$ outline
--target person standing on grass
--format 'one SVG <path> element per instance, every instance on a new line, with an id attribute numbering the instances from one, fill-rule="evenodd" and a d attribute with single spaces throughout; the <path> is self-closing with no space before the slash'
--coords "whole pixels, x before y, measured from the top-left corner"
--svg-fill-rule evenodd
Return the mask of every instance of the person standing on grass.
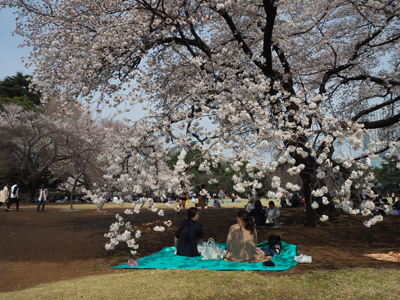
<path id="1" fill-rule="evenodd" d="M 4 187 L 0 192 L 0 206 L 5 203 L 6 204 L 8 203 L 9 195 L 8 183 L 6 183 L 5 182 Z"/>
<path id="2" fill-rule="evenodd" d="M 182 192 L 178 197 L 179 199 L 179 206 L 182 211 L 183 214 L 185 214 L 185 206 L 187 198 L 186 197 L 188 194 L 188 189 L 183 179 L 182 181 L 181 179 L 180 184 Z M 179 212 L 178 213 L 179 215 Z"/>
<path id="3" fill-rule="evenodd" d="M 282 196 L 280 202 L 282 208 L 286 208 L 287 206 L 286 198 L 285 197 L 283 193 L 282 192 Z"/>
<path id="4" fill-rule="evenodd" d="M 298 197 L 297 194 L 294 194 L 290 199 L 291 207 L 300 207 L 300 202 Z"/>
<path id="5" fill-rule="evenodd" d="M 44 184 L 42 184 L 40 189 L 39 192 L 38 204 L 37 208 L 37 212 L 39 212 L 40 207 L 42 204 L 42 209 L 41 211 L 43 212 L 45 206 L 45 202 L 47 199 L 48 194 L 48 190 L 46 189 Z"/>
<path id="6" fill-rule="evenodd" d="M 198 198 L 198 206 L 202 207 L 201 208 L 201 212 L 199 213 L 204 214 L 205 212 L 205 197 L 207 196 L 201 194 L 201 191 L 205 188 L 205 184 L 203 183 L 201 184 L 196 186 L 196 187 L 198 190 L 197 196 Z"/>
<path id="7" fill-rule="evenodd" d="M 12 209 L 10 209 L 11 206 L 15 201 L 16 205 L 17 211 L 19 211 L 19 182 L 16 183 L 16 184 L 11 187 L 11 194 L 8 202 L 6 211 L 12 211 Z"/>
<path id="8" fill-rule="evenodd" d="M 398 193 L 399 198 L 398 196 L 396 201 L 396 197 L 393 197 L 392 201 L 393 205 L 393 206 L 396 210 L 400 210 L 400 190 Z M 393 194 L 394 196 L 394 193 Z"/>

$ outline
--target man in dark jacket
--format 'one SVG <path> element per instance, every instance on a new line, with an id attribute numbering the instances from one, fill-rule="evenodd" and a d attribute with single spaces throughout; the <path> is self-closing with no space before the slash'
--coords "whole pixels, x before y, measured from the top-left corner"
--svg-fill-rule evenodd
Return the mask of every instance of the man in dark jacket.
<path id="1" fill-rule="evenodd" d="M 178 229 L 175 234 L 175 242 L 176 254 L 178 255 L 191 257 L 200 255 L 197 246 L 197 242 L 203 238 L 203 234 L 202 225 L 198 222 L 199 218 L 198 209 L 192 206 L 187 212 L 187 220 L 183 221 Z"/>
<path id="2" fill-rule="evenodd" d="M 250 216 L 254 217 L 254 222 L 256 226 L 265 226 L 267 217 L 266 218 L 266 213 L 262 205 L 260 200 L 256 200 L 255 203 L 255 207 L 254 209 L 250 211 Z"/>

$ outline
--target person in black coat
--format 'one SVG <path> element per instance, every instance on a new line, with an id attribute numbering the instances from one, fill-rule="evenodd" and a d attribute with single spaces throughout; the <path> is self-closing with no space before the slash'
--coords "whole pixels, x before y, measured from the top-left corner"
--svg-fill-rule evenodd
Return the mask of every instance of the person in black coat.
<path id="1" fill-rule="evenodd" d="M 295 194 L 291 197 L 290 201 L 291 205 L 291 207 L 300 207 L 300 202 L 298 197 L 297 194 Z"/>
<path id="2" fill-rule="evenodd" d="M 282 208 L 286 208 L 287 207 L 287 203 L 286 199 L 284 195 L 283 194 L 280 200 L 280 203 Z"/>
<path id="3" fill-rule="evenodd" d="M 198 209 L 192 206 L 187 212 L 187 220 L 183 221 L 178 229 L 175 234 L 175 244 L 176 254 L 178 255 L 192 257 L 201 255 L 198 251 L 197 244 L 203 237 L 202 225 L 198 222 L 199 218 Z"/>
<path id="4" fill-rule="evenodd" d="M 265 226 L 267 217 L 266 214 L 266 213 L 262 205 L 260 200 L 256 200 L 255 203 L 255 207 L 254 209 L 250 211 L 250 217 L 251 215 L 254 219 L 254 222 L 256 226 Z"/>

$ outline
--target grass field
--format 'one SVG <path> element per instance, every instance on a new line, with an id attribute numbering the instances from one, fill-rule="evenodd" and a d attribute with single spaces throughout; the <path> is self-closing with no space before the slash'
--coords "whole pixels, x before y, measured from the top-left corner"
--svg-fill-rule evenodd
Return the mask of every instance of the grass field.
<path id="1" fill-rule="evenodd" d="M 398 279 L 400 275 L 400 270 L 382 269 L 365 269 L 359 268 L 346 270 L 321 272 L 307 271 L 302 275 L 280 276 L 276 273 L 239 271 L 175 270 L 137 270 L 123 274 L 93 276 L 72 280 L 40 285 L 34 288 L 14 292 L 0 293 L 0 298 L 9 300 L 18 299 L 147 299 L 309 299 L 399 299 Z"/>
<path id="2" fill-rule="evenodd" d="M 228 203 L 221 203 L 222 208 L 243 208 L 247 204 L 248 200 L 243 198 L 240 202 L 233 202 L 233 203 L 228 200 L 227 199 Z M 96 209 L 97 205 L 90 203 L 73 203 L 73 209 Z M 104 210 L 107 210 L 107 208 L 116 208 L 120 207 L 121 209 L 130 208 L 133 206 L 129 203 L 124 203 L 123 205 L 119 205 L 114 203 L 106 203 L 104 206 Z M 58 209 L 63 210 L 70 209 L 70 204 L 66 203 L 51 203 L 49 207 Z M 264 206 L 267 206 L 270 199 L 263 198 L 261 201 Z M 156 206 L 160 208 L 165 207 L 165 203 L 157 203 Z M 280 199 L 274 200 L 276 206 L 280 207 Z M 193 207 L 195 204 L 186 204 L 185 208 Z M 178 205 L 175 202 L 173 206 Z"/>

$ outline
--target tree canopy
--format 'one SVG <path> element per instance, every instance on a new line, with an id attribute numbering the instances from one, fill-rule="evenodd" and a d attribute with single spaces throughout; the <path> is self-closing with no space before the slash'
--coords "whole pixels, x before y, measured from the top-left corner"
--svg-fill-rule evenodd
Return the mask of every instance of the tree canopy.
<path id="1" fill-rule="evenodd" d="M 244 164 L 249 177 L 233 176 L 235 190 L 242 193 L 246 188 L 257 189 L 263 185 L 260 179 L 275 171 L 279 164 L 292 164 L 287 171 L 290 175 L 300 174 L 302 185 L 288 183 L 283 187 L 278 176 L 274 176 L 271 193 L 302 190 L 307 204 L 307 216 L 314 221 L 325 221 L 336 214 L 331 197 L 332 193 L 347 202 L 355 189 L 374 198 L 374 192 L 364 184 L 372 176 L 364 159 L 395 145 L 399 146 L 400 94 L 399 64 L 400 60 L 400 7 L 398 1 L 290 0 L 170 0 L 92 1 L 88 0 L 44 1 L 0 0 L 0 5 L 18 8 L 17 32 L 26 38 L 25 44 L 35 48 L 29 59 L 36 65 L 34 81 L 44 95 L 44 100 L 50 99 L 52 91 L 60 89 L 66 102 L 71 95 L 101 110 L 101 105 L 116 106 L 124 104 L 128 113 L 136 105 L 141 105 L 146 112 L 140 134 L 117 152 L 128 157 L 140 157 L 142 149 L 137 145 L 158 149 L 151 152 L 153 161 L 160 161 L 171 146 L 183 147 L 195 140 L 203 159 L 198 168 L 210 172 L 212 164 L 227 161 L 231 170 L 238 171 Z M 380 141 L 370 141 L 368 149 L 362 149 L 364 135 L 373 128 L 386 128 L 386 137 Z M 186 152 L 181 154 L 174 168 L 175 176 L 180 176 L 190 167 L 184 160 Z M 340 172 L 344 183 L 330 191 L 326 183 L 330 175 Z M 382 120 L 370 121 L 367 115 L 379 110 L 386 111 Z M 343 209 L 351 213 L 359 212 L 346 202 Z M 125 158 L 112 157 L 116 168 Z M 156 184 L 152 187 L 162 193 L 161 187 Z M 132 122 L 127 115 L 125 121 Z"/>
<path id="2" fill-rule="evenodd" d="M 101 177 L 102 173 L 98 171 L 97 158 L 103 148 L 104 142 L 104 128 L 92 123 L 92 121 L 86 118 L 76 121 L 50 117 L 34 111 L 26 111 L 20 106 L 12 104 L 6 105 L 0 115 L 0 165 L 1 169 L 0 178 L 3 182 L 20 182 L 25 193 L 32 197 L 43 183 L 52 188 L 59 188 L 59 184 L 67 185 L 64 191 L 71 193 L 71 198 L 77 186 L 91 188 L 93 183 L 99 179 L 95 176 Z M 67 181 L 71 181 L 69 187 Z"/>

